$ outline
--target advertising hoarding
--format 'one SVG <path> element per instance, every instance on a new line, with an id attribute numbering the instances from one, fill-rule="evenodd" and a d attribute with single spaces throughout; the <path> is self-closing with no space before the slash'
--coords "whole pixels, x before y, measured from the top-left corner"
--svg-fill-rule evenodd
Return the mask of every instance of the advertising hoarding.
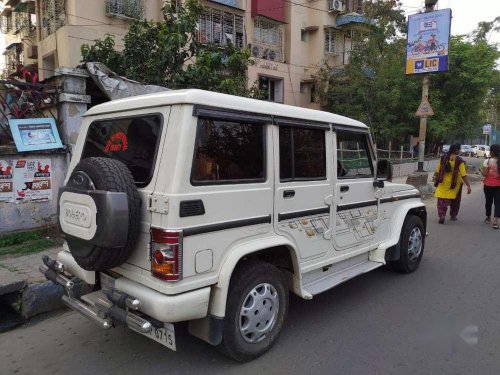
<path id="1" fill-rule="evenodd" d="M 408 21 L 408 31 L 406 51 L 406 74 L 416 74 L 436 72 L 443 72 L 448 70 L 448 62 L 449 44 L 451 21 L 451 9 L 444 9 L 437 11 L 423 13 L 409 16 Z"/>
<path id="2" fill-rule="evenodd" d="M 31 118 L 27 119 L 9 119 L 9 124 L 11 131 L 17 150 L 20 152 L 56 149 L 63 147 L 55 122 L 53 118 Z"/>

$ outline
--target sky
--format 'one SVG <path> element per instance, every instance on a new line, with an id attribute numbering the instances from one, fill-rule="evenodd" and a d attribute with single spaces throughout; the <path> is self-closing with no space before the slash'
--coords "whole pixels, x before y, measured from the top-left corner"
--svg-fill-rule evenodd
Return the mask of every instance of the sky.
<path id="1" fill-rule="evenodd" d="M 495 17 L 500 16 L 500 0 L 439 0 L 435 8 L 435 10 L 452 8 L 451 35 L 467 34 L 474 30 L 479 22 L 484 21 L 492 21 Z M 402 0 L 402 6 L 407 15 L 416 13 L 424 7 L 425 0 Z M 500 32 L 490 34 L 489 43 L 500 43 Z"/>
<path id="2" fill-rule="evenodd" d="M 435 9 L 441 9 L 452 8 L 452 18 L 451 31 L 452 35 L 463 34 L 467 34 L 474 30 L 479 22 L 484 21 L 492 21 L 496 16 L 500 16 L 500 0 L 439 0 Z M 424 0 L 402 0 L 402 6 L 407 15 L 416 13 L 424 7 Z M 500 32 L 490 34 L 489 41 L 492 43 L 500 43 Z M 0 53 L 3 53 L 5 46 L 4 36 L 0 33 Z M 4 8 L 1 3 L 0 8 Z M 0 63 L 0 68 L 4 65 Z"/>

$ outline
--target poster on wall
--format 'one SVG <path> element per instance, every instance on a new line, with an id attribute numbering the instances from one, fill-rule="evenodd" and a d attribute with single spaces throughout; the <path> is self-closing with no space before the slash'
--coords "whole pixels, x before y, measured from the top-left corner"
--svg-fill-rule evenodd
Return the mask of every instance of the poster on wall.
<path id="1" fill-rule="evenodd" d="M 19 159 L 15 161 L 14 170 L 14 187 L 15 201 L 18 203 L 29 201 L 46 201 L 52 199 L 52 181 L 51 177 L 52 173 L 51 159 L 37 159 Z"/>
<path id="2" fill-rule="evenodd" d="M 448 70 L 448 64 L 449 44 L 451 21 L 451 9 L 444 9 L 437 11 L 423 13 L 409 16 L 408 21 L 406 74 L 415 74 L 435 72 L 443 72 Z"/>
<path id="3" fill-rule="evenodd" d="M 32 118 L 28 119 L 9 119 L 9 124 L 11 131 L 17 150 L 20 152 L 56 149 L 63 147 L 55 122 L 53 118 Z"/>
<path id="4" fill-rule="evenodd" d="M 0 160 L 0 202 L 14 202 L 13 178 L 13 164 L 12 160 Z"/>

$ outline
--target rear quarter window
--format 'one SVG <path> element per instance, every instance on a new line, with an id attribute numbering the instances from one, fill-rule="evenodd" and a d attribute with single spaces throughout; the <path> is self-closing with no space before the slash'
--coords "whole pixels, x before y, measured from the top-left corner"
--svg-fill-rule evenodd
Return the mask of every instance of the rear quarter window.
<path id="1" fill-rule="evenodd" d="M 130 171 L 138 187 L 145 187 L 151 180 L 155 163 L 161 131 L 162 121 L 162 116 L 158 114 L 148 115 L 101 120 L 94 121 L 90 124 L 84 146 L 82 158 L 95 157 L 106 157 L 118 160 L 124 163 Z"/>

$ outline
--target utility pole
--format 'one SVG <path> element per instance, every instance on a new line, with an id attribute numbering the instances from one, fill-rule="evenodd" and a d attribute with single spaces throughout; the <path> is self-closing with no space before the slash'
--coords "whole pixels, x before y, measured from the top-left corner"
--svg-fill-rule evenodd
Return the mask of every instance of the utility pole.
<path id="1" fill-rule="evenodd" d="M 427 124 L 427 116 L 420 117 L 419 142 L 418 169 L 419 172 L 424 172 L 425 151 L 425 147 Z M 427 100 L 428 96 L 429 86 L 429 73 L 423 73 L 422 96 L 422 101 Z M 432 12 L 438 0 L 425 0 L 425 12 Z"/>

